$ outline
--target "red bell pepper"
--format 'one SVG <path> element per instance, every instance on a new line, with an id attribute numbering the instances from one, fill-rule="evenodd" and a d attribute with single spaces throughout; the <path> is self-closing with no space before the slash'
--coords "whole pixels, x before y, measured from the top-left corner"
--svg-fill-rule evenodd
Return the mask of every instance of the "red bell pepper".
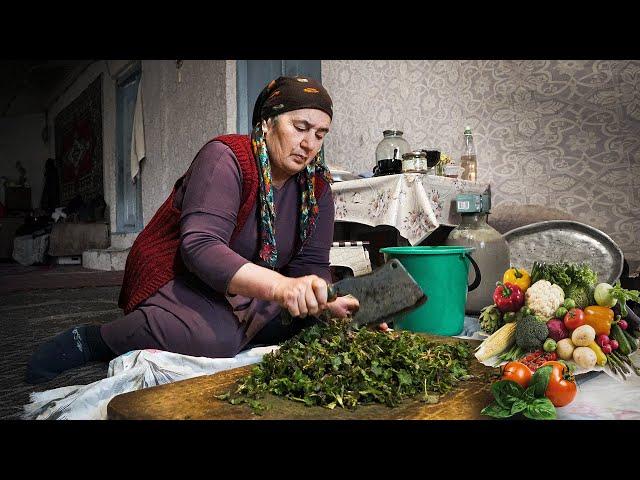
<path id="1" fill-rule="evenodd" d="M 493 299 L 496 306 L 501 312 L 516 312 L 524 305 L 524 294 L 519 286 L 508 282 L 505 283 L 497 282 L 497 286 L 493 295 Z"/>

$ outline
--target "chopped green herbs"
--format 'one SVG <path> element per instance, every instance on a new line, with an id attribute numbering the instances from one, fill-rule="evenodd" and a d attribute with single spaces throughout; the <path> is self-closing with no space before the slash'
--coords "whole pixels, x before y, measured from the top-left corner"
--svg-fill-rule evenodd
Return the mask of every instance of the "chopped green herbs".
<path id="1" fill-rule="evenodd" d="M 421 399 L 428 403 L 436 403 L 440 396 L 455 387 L 458 382 L 470 378 L 468 371 L 472 348 L 467 343 L 444 344 L 430 341 L 424 336 L 404 331 L 382 332 L 365 328 L 353 330 L 346 321 L 332 320 L 306 329 L 282 344 L 278 350 L 264 356 L 262 362 L 253 368 L 250 375 L 241 380 L 235 392 L 217 396 L 234 404 L 247 402 L 254 410 L 264 408 L 257 400 L 267 392 L 312 406 L 323 406 L 330 409 L 337 407 L 354 409 L 359 405 L 377 403 L 396 406 L 402 399 L 420 394 Z"/>

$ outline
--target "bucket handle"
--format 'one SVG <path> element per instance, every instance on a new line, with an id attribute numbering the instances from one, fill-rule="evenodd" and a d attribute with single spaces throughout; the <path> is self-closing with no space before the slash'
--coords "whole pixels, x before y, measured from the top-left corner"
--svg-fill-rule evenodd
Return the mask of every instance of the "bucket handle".
<path id="1" fill-rule="evenodd" d="M 468 285 L 468 292 L 470 292 L 474 290 L 480 285 L 481 279 L 481 273 L 479 268 L 477 264 L 474 259 L 473 259 L 469 253 L 465 253 L 464 255 L 468 258 L 472 265 L 473 265 L 475 273 L 475 278 L 471 285 Z"/>

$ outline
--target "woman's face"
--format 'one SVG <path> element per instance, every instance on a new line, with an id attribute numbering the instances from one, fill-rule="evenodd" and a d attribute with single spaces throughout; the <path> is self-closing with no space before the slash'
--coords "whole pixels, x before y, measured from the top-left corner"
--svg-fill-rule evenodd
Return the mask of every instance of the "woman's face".
<path id="1" fill-rule="evenodd" d="M 329 130 L 331 119 L 325 112 L 315 109 L 301 109 L 284 113 L 278 116 L 276 120 L 263 121 L 263 126 L 265 133 L 265 140 L 271 163 L 272 179 L 276 185 L 304 169 L 313 159 L 321 148 L 325 136 Z"/>

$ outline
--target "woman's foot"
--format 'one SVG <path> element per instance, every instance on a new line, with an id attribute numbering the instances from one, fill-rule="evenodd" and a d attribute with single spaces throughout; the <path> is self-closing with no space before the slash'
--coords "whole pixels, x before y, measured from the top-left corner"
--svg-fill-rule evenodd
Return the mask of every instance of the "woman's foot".
<path id="1" fill-rule="evenodd" d="M 79 367 L 92 360 L 105 361 L 115 357 L 115 356 L 101 338 L 99 325 L 81 325 L 69 329 L 41 345 L 32 355 L 27 366 L 26 379 L 27 383 L 34 384 L 41 383 L 52 379 L 67 370 Z"/>

